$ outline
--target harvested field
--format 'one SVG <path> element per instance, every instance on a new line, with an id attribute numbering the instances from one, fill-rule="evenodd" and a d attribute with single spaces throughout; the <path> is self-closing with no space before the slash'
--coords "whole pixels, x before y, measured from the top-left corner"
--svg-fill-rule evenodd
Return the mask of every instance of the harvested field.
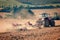
<path id="1" fill-rule="evenodd" d="M 0 40 L 60 40 L 60 27 L 51 27 L 49 28 L 37 29 L 32 30 L 20 31 L 10 32 L 0 33 Z"/>
<path id="2" fill-rule="evenodd" d="M 28 22 L 24 20 L 25 22 L 20 21 L 22 20 L 14 19 L 0 19 L 0 40 L 60 40 L 60 26 L 58 27 L 50 27 L 39 29 L 38 28 L 34 29 L 24 30 L 15 30 L 13 26 L 12 27 L 12 23 L 14 23 L 21 24 L 22 22 L 22 24 Z M 9 33 L 8 30 L 9 28 L 11 31 Z M 58 25 L 60 21 L 59 20 L 56 24 L 58 23 Z M 25 26 L 29 28 L 31 26 Z M 33 23 L 33 22 L 32 21 L 32 23 Z M 19 25 L 19 27 L 20 27 L 20 26 Z M 23 27 L 23 26 L 22 25 L 22 27 Z M 12 30 L 12 29 L 13 29 L 14 30 Z"/>
<path id="3" fill-rule="evenodd" d="M 51 15 L 55 15 L 54 14 L 56 11 L 60 16 L 59 12 L 60 14 L 60 8 L 58 9 L 53 9 L 45 10 L 47 9 L 43 10 L 32 10 L 35 14 L 36 18 L 32 19 L 21 19 L 17 18 L 19 19 L 7 18 L 8 19 L 4 18 L 5 16 L 5 14 L 8 14 L 13 15 L 9 13 L 2 13 L 0 11 L 0 15 L 2 15 L 3 19 L 0 19 L 0 40 L 60 40 L 60 20 L 59 21 L 55 20 L 56 23 L 55 24 L 57 27 L 45 27 L 41 29 L 36 28 L 35 25 L 34 27 L 27 24 L 27 22 L 30 22 L 34 25 L 36 24 L 36 22 L 39 18 L 40 13 L 46 13 L 44 12 L 49 13 L 51 13 Z M 22 30 L 19 28 L 28 28 L 26 30 Z M 54 11 L 53 12 L 53 10 L 54 10 Z M 18 31 L 18 29 L 19 29 L 19 30 Z M 59 27 L 58 27 L 58 26 L 59 26 Z"/>

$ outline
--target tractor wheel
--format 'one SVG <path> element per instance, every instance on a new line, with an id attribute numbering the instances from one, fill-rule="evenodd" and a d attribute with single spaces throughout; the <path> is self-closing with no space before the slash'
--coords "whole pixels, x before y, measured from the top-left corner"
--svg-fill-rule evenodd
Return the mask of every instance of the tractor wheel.
<path id="1" fill-rule="evenodd" d="M 49 27 L 49 21 L 47 20 L 45 20 L 44 25 L 45 27 Z"/>

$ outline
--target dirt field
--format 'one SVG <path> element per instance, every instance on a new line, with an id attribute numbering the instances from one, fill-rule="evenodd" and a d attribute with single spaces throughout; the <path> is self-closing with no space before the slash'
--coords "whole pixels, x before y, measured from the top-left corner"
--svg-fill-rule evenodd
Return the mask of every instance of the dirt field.
<path id="1" fill-rule="evenodd" d="M 41 29 L 35 28 L 37 27 L 32 27 L 27 24 L 28 21 L 32 23 L 34 25 L 38 18 L 38 15 L 40 14 L 36 14 L 36 17 L 37 18 L 31 19 L 15 19 L 11 18 L 10 20 L 10 18 L 4 19 L 0 19 L 0 40 L 60 40 L 60 26 L 58 27 L 53 27 L 45 28 L 45 27 Z M 56 23 L 54 24 L 59 25 L 60 25 L 60 20 L 59 21 L 55 21 Z M 23 30 L 19 28 L 28 28 L 25 30 Z M 60 14 L 60 9 L 57 9 L 58 14 L 59 12 Z M 3 14 L 1 13 L 0 15 L 4 16 L 5 18 L 4 14 L 5 16 L 4 12 Z M 51 10 L 53 14 L 56 10 L 54 9 L 55 11 L 54 12 Z M 39 11 L 35 12 L 37 13 Z M 45 12 L 45 11 L 44 10 L 44 12 Z M 49 12 L 49 11 L 48 10 L 48 12 Z M 17 25 L 17 26 L 16 27 L 16 25 Z"/>
<path id="2" fill-rule="evenodd" d="M 30 28 L 29 30 L 21 30 L 19 29 L 18 31 L 17 29 L 14 29 L 18 27 L 19 28 L 20 26 L 18 26 L 16 27 L 12 25 L 14 22 L 15 24 L 22 24 L 23 26 L 20 27 L 24 28 L 24 23 L 26 23 L 27 21 L 30 21 L 30 20 L 22 20 L 22 21 L 20 19 L 18 20 L 18 19 L 0 19 L 0 40 L 60 40 L 60 27 L 49 27 L 49 28 L 42 28 L 42 29 L 38 29 L 37 27 L 36 29 L 33 29 L 34 28 L 27 25 L 27 26 L 25 26 L 25 27 Z M 32 23 L 34 24 L 35 21 L 31 20 Z M 59 21 L 56 23 L 58 25 L 60 22 Z M 31 29 L 31 30 L 30 29 Z"/>
<path id="3" fill-rule="evenodd" d="M 10 32 L 0 33 L 0 40 L 60 40 L 60 27 L 52 27 L 48 28 L 38 29 L 32 30 L 28 30 L 22 31 L 24 30 L 20 31 Z"/>
<path id="4" fill-rule="evenodd" d="M 18 19 L 0 19 L 0 34 L 2 32 L 11 31 L 15 29 L 26 27 L 29 29 L 32 29 L 34 27 L 31 27 L 28 25 L 27 24 L 28 21 L 30 21 L 33 25 L 35 21 L 33 20 L 29 20 L 31 19 L 28 20 L 24 19 L 26 20 Z M 14 26 L 17 24 L 18 24 L 18 26 Z"/>
<path id="5" fill-rule="evenodd" d="M 24 19 L 26 20 L 18 19 L 0 19 L 0 32 L 12 31 L 13 30 L 16 28 L 20 28 L 27 27 L 28 29 L 32 29 L 36 27 L 32 27 L 27 24 L 28 20 L 29 21 L 34 25 L 36 21 L 37 20 L 33 20 L 29 19 L 29 20 Z M 55 21 L 56 23 L 54 24 L 59 25 L 60 25 L 60 21 Z M 14 26 L 13 24 L 18 24 L 18 26 Z"/>

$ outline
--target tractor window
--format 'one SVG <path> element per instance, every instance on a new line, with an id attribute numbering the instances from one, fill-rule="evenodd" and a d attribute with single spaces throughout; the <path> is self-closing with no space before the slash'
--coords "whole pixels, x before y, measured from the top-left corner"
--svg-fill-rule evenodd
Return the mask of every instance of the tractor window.
<path id="1" fill-rule="evenodd" d="M 48 17 L 48 14 L 47 13 L 43 13 L 42 16 L 43 17 Z"/>
<path id="2" fill-rule="evenodd" d="M 59 17 L 58 13 L 55 12 L 54 15 L 53 19 L 56 20 L 60 20 L 60 15 Z"/>

